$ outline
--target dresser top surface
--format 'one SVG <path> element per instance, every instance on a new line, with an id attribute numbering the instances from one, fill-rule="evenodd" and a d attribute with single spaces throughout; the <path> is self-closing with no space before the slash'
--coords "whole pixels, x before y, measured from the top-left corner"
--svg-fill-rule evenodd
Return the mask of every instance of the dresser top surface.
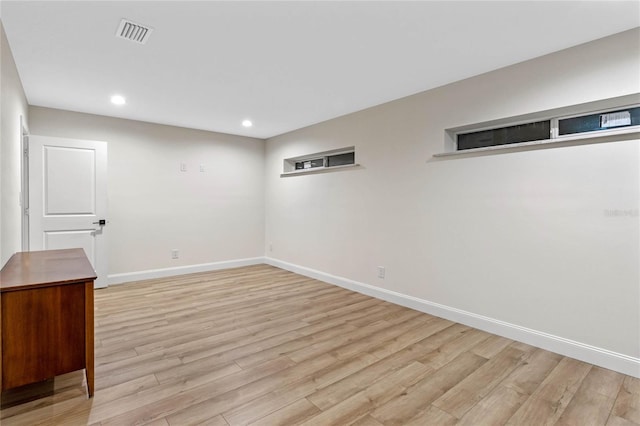
<path id="1" fill-rule="evenodd" d="M 51 250 L 28 252 L 20 252 L 13 255 L 0 272 L 0 292 L 6 292 L 46 286 L 68 284 L 80 282 L 92 281 L 96 279 L 96 274 L 83 249 L 65 249 L 63 250 Z"/>

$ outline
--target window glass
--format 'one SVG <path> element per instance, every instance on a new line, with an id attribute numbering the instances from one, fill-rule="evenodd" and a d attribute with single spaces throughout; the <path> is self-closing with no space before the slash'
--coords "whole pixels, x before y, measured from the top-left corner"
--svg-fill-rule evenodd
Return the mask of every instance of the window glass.
<path id="1" fill-rule="evenodd" d="M 335 155 L 331 155 L 327 157 L 327 167 L 354 164 L 355 162 L 354 152 L 349 153 L 339 154 Z"/>
<path id="2" fill-rule="evenodd" d="M 517 125 L 494 129 L 461 134 L 457 135 L 457 150 L 463 150 L 502 145 L 532 141 L 550 139 L 550 120 Z"/>
<path id="3" fill-rule="evenodd" d="M 296 170 L 313 168 L 319 167 L 323 167 L 324 165 L 324 161 L 323 157 L 318 159 L 314 159 L 296 162 L 295 164 L 295 168 Z"/>
<path id="4" fill-rule="evenodd" d="M 586 115 L 578 117 L 568 118 L 559 120 L 559 136 L 565 135 L 624 127 L 640 125 L 640 107 L 636 107 L 627 109 Z"/>

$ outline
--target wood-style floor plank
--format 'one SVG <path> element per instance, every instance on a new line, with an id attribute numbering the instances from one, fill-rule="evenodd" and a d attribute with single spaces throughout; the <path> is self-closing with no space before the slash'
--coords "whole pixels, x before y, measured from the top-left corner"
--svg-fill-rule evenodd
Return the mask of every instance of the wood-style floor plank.
<path id="1" fill-rule="evenodd" d="M 150 425 L 154 426 L 319 425 L 383 426 L 388 425 L 521 425 L 640 426 L 640 380 L 481 331 L 265 265 L 135 282 L 95 291 L 96 388 L 94 397 L 88 400 L 82 370 L 2 393 L 1 425 Z"/>
<path id="2" fill-rule="evenodd" d="M 640 379 L 626 376 L 624 380 L 620 391 L 618 394 L 612 413 L 613 416 L 635 423 L 640 424 Z"/>
<path id="3" fill-rule="evenodd" d="M 486 359 L 471 352 L 464 352 L 443 367 L 425 377 L 388 402 L 372 412 L 372 416 L 383 424 L 396 425 L 401 425 L 412 419 L 417 413 L 428 408 L 430 404 L 486 363 Z"/>
<path id="4" fill-rule="evenodd" d="M 530 352 L 525 352 L 514 347 L 508 346 L 501 351 L 479 368 L 474 371 L 439 398 L 434 401 L 433 405 L 454 416 L 460 418 L 480 401 L 485 398 L 488 394 L 527 358 Z M 474 355 L 479 353 L 473 351 Z"/>
<path id="5" fill-rule="evenodd" d="M 556 354 L 535 348 L 533 354 L 515 369 L 501 382 L 458 421 L 457 425 L 474 426 L 482 424 L 497 425 L 505 424 L 558 364 L 562 357 Z"/>
<path id="6" fill-rule="evenodd" d="M 585 377 L 593 366 L 570 358 L 564 358 L 520 408 L 509 421 L 508 424 L 514 426 L 526 424 L 551 425 L 555 424 L 575 394 Z"/>
<path id="7" fill-rule="evenodd" d="M 586 425 L 592 424 L 597 425 L 606 423 L 613 407 L 615 401 L 615 397 L 619 392 L 624 379 L 624 375 L 598 367 L 593 367 L 585 378 L 580 387 L 570 402 L 558 421 L 557 425 L 568 426 L 577 424 Z"/>

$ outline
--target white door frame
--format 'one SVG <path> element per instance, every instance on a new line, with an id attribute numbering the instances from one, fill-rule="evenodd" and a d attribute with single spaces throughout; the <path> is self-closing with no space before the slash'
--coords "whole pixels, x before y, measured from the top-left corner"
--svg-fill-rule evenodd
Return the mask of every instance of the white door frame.
<path id="1" fill-rule="evenodd" d="M 21 194 L 20 198 L 21 204 L 21 221 L 22 251 L 29 251 L 29 162 L 28 158 L 29 152 L 29 134 L 26 128 L 24 118 L 20 115 L 21 143 Z"/>

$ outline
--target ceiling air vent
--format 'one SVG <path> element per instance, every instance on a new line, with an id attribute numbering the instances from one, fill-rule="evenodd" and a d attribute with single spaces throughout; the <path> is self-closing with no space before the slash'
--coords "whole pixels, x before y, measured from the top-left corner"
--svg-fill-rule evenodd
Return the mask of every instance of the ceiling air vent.
<path id="1" fill-rule="evenodd" d="M 146 44 L 150 35 L 153 30 L 153 28 L 132 22 L 132 21 L 126 19 L 122 19 L 116 33 L 116 37 L 125 39 L 141 44 Z"/>

